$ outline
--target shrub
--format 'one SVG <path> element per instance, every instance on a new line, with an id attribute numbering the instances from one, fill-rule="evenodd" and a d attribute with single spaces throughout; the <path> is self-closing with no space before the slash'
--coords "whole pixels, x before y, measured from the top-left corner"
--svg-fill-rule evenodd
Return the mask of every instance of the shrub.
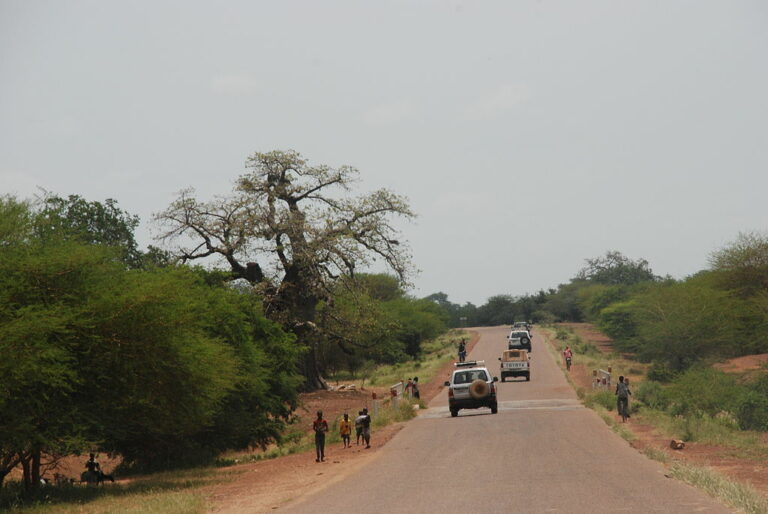
<path id="1" fill-rule="evenodd" d="M 678 374 L 675 370 L 665 363 L 658 362 L 654 362 L 649 369 L 647 373 L 647 378 L 652 381 L 668 383 L 674 380 Z"/>
<path id="2" fill-rule="evenodd" d="M 587 396 L 585 403 L 586 406 L 591 408 L 595 405 L 599 405 L 610 411 L 611 411 L 615 408 L 616 400 L 615 396 L 612 392 L 607 390 L 602 390 L 604 391 L 599 391 Z"/>
<path id="3" fill-rule="evenodd" d="M 750 390 L 743 394 L 737 403 L 736 414 L 740 427 L 746 430 L 753 430 L 768 431 L 768 397 L 754 390 Z"/>
<path id="4" fill-rule="evenodd" d="M 662 385 L 658 382 L 654 381 L 646 381 L 641 383 L 636 393 L 636 399 L 639 401 L 652 408 L 665 410 L 669 404 L 669 395 Z"/>
<path id="5" fill-rule="evenodd" d="M 668 389 L 671 400 L 673 414 L 686 414 L 698 412 L 706 413 L 713 416 L 724 410 L 730 412 L 734 412 L 738 400 L 743 394 L 745 388 L 737 383 L 735 377 L 711 368 L 698 367 L 689 370 L 679 376 Z"/>

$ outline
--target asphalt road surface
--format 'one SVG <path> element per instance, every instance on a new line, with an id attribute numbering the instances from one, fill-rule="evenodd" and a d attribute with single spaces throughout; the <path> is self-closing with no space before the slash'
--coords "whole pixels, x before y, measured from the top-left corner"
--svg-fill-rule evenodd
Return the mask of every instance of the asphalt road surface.
<path id="1" fill-rule="evenodd" d="M 447 406 L 447 391 L 443 390 L 416 419 L 410 422 L 383 448 L 372 462 L 358 473 L 285 507 L 287 512 L 414 513 L 530 513 L 563 512 L 582 513 L 649 512 L 731 512 L 701 491 L 666 476 L 664 466 L 640 454 L 607 427 L 597 414 L 581 405 L 539 335 L 534 333 L 530 383 L 521 378 L 498 384 L 499 413 L 493 416 L 489 409 L 461 410 L 458 418 L 451 418 Z M 506 347 L 507 327 L 479 328 L 482 337 L 467 360 L 484 359 L 491 373 L 498 375 L 498 358 Z"/>

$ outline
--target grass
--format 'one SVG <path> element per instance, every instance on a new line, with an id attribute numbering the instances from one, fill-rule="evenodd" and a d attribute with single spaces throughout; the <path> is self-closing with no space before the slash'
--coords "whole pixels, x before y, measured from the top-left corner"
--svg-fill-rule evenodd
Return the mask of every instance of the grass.
<path id="1" fill-rule="evenodd" d="M 34 497 L 23 502 L 10 497 L 15 493 L 14 486 L 18 484 L 9 484 L 4 491 L 4 505 L 10 513 L 34 514 L 39 513 L 75 513 L 82 514 L 112 512 L 131 513 L 201 513 L 206 511 L 205 495 L 198 491 L 200 487 L 221 481 L 223 477 L 210 468 L 198 468 L 182 471 L 157 473 L 148 477 L 138 478 L 129 484 L 123 485 L 50 487 L 41 488 Z"/>
<path id="2" fill-rule="evenodd" d="M 643 407 L 639 412 L 639 419 L 657 428 L 660 432 L 673 438 L 729 448 L 734 457 L 763 461 L 768 458 L 768 447 L 764 444 L 760 433 L 740 430 L 728 418 L 703 415 L 674 416 L 664 411 Z"/>
<path id="3" fill-rule="evenodd" d="M 610 367 L 613 376 L 641 377 L 645 375 L 647 366 L 632 360 L 627 359 L 615 352 L 606 354 L 593 344 L 576 335 L 571 327 L 558 327 L 545 328 L 557 348 L 556 355 L 558 363 L 563 367 L 562 358 L 562 352 L 568 344 L 571 348 L 574 354 L 572 361 L 574 365 L 584 365 L 587 370 L 606 370 Z"/>
<path id="4" fill-rule="evenodd" d="M 719 499 L 727 504 L 748 514 L 763 514 L 768 512 L 768 500 L 753 488 L 748 485 L 734 481 L 710 469 L 681 463 L 674 463 L 670 469 L 671 476 L 704 490 L 712 496 Z"/>
<path id="5" fill-rule="evenodd" d="M 643 449 L 642 452 L 645 456 L 653 460 L 664 463 L 668 463 L 670 459 L 669 455 L 664 451 L 654 447 L 650 446 Z"/>
<path id="6" fill-rule="evenodd" d="M 366 378 L 368 384 L 372 386 L 390 386 L 411 377 L 418 376 L 420 384 L 428 382 L 446 362 L 454 361 L 457 355 L 457 344 L 463 338 L 469 340 L 471 334 L 460 330 L 453 330 L 423 345 L 423 352 L 416 360 L 390 365 L 380 366 L 369 372 Z M 330 377 L 331 381 L 337 377 Z"/>

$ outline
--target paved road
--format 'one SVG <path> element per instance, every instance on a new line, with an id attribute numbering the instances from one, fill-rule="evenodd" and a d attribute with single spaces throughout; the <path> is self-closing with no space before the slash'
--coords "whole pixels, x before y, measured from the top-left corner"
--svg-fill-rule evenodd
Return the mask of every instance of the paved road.
<path id="1" fill-rule="evenodd" d="M 285 508 L 289 512 L 417 513 L 568 512 L 578 513 L 653 512 L 730 512 L 703 493 L 683 483 L 665 477 L 663 466 L 642 456 L 608 428 L 594 412 L 581 406 L 550 353 L 543 347 L 542 336 L 535 334 L 532 361 L 532 377 L 530 383 L 520 379 L 499 385 L 499 413 L 493 416 L 488 409 L 461 411 L 458 418 L 451 418 L 447 408 L 447 393 L 444 389 L 417 419 L 412 421 L 381 450 L 379 456 L 356 476 L 344 480 Z M 481 338 L 469 358 L 484 359 L 493 373 L 498 369 L 498 357 L 504 349 L 508 327 L 479 328 Z"/>

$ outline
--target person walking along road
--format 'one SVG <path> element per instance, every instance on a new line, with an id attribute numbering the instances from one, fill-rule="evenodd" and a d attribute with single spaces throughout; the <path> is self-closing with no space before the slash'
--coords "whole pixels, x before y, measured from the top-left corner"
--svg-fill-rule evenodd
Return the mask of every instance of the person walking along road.
<path id="1" fill-rule="evenodd" d="M 364 407 L 363 411 L 362 422 L 362 433 L 364 441 L 366 445 L 365 448 L 370 448 L 370 440 L 371 434 L 370 430 L 371 422 L 371 418 L 368 413 L 368 409 Z"/>
<path id="2" fill-rule="evenodd" d="M 631 395 L 628 384 L 628 380 L 625 382 L 624 376 L 620 376 L 616 388 L 615 394 L 617 397 L 617 410 L 622 419 L 624 423 L 629 416 L 629 395 Z"/>
<path id="3" fill-rule="evenodd" d="M 322 411 L 317 411 L 317 419 L 314 420 L 313 425 L 313 429 L 315 433 L 315 442 L 317 458 L 316 457 L 316 462 L 324 462 L 325 435 L 328 431 L 328 425 L 327 421 L 323 419 L 323 415 Z"/>
<path id="4" fill-rule="evenodd" d="M 466 357 L 466 346 L 465 339 L 462 339 L 459 344 L 458 346 L 458 350 L 459 362 L 464 362 Z"/>

